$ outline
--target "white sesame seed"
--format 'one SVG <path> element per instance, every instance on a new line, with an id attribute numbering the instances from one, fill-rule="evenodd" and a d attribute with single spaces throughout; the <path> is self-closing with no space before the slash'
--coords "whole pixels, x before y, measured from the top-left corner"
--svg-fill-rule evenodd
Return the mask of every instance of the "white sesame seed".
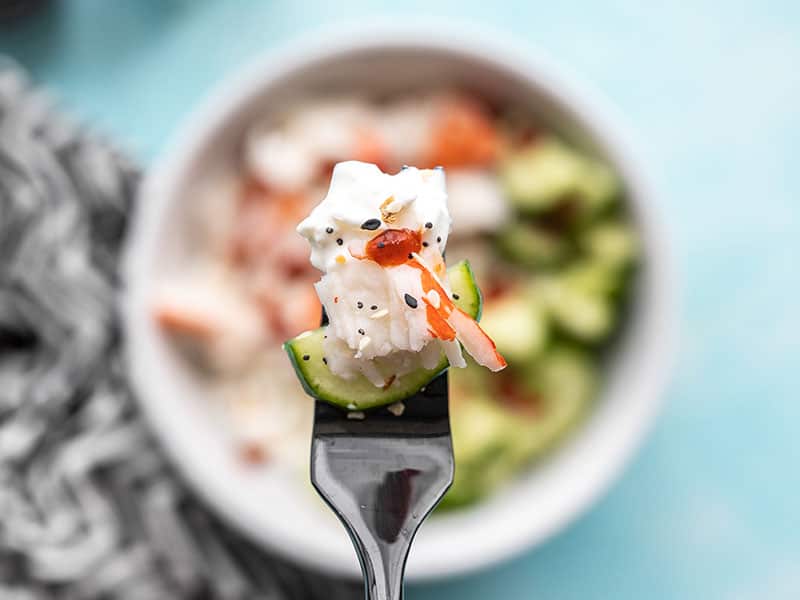
<path id="1" fill-rule="evenodd" d="M 372 341 L 370 337 L 366 335 L 360 339 L 358 347 L 360 351 L 365 349 L 371 342 Z"/>
<path id="2" fill-rule="evenodd" d="M 388 406 L 387 409 L 389 412 L 398 417 L 402 415 L 405 411 L 405 407 L 404 402 L 400 401 L 395 403 Z"/>
<path id="3" fill-rule="evenodd" d="M 347 418 L 353 420 L 363 420 L 365 417 L 365 413 L 360 411 L 352 411 L 347 413 Z"/>
<path id="4" fill-rule="evenodd" d="M 369 346 L 372 341 L 370 337 L 365 334 L 360 340 L 358 346 L 358 350 L 353 357 L 356 359 L 361 359 L 363 351 L 367 346 Z"/>
<path id="5" fill-rule="evenodd" d="M 372 319 L 378 319 L 386 316 L 389 314 L 389 310 L 385 308 L 380 310 L 376 312 L 371 314 L 370 317 Z"/>

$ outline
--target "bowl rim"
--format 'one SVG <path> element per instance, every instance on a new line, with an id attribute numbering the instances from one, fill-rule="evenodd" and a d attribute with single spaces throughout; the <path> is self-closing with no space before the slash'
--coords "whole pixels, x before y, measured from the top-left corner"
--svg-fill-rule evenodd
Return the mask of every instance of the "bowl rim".
<path id="1" fill-rule="evenodd" d="M 677 346 L 677 304 L 674 268 L 654 191 L 647 173 L 632 150 L 631 137 L 612 107 L 596 93 L 582 85 L 533 45 L 510 40 L 507 34 L 469 24 L 438 21 L 400 24 L 377 20 L 322 27 L 267 51 L 218 83 L 178 129 L 146 175 L 125 244 L 122 269 L 127 288 L 121 299 L 126 341 L 135 336 L 138 319 L 136 289 L 148 273 L 144 252 L 138 250 L 148 233 L 159 227 L 160 205 L 172 202 L 188 158 L 201 152 L 214 132 L 237 115 L 250 99 L 281 78 L 320 61 L 372 49 L 423 50 L 445 52 L 480 61 L 524 81 L 573 114 L 584 125 L 612 159 L 627 187 L 648 252 L 648 263 L 656 290 L 658 318 L 649 324 L 659 329 L 659 347 L 650 353 L 646 381 L 639 384 L 642 407 L 627 422 L 625 431 L 616 437 L 616 447 L 597 463 L 597 469 L 546 522 L 516 523 L 513 531 L 505 530 L 506 538 L 447 562 L 414 570 L 409 578 L 417 581 L 443 578 L 483 570 L 546 541 L 586 511 L 609 488 L 632 457 L 658 415 Z M 276 540 L 267 531 L 253 529 L 230 503 L 226 489 L 216 483 L 171 432 L 171 426 L 160 416 L 151 383 L 130 351 L 127 356 L 135 394 L 149 424 L 171 460 L 192 487 L 228 523 L 273 552 L 310 567 L 339 576 L 356 577 L 360 575 L 350 558 L 334 563 L 307 543 L 302 549 L 291 544 L 297 540 Z"/>

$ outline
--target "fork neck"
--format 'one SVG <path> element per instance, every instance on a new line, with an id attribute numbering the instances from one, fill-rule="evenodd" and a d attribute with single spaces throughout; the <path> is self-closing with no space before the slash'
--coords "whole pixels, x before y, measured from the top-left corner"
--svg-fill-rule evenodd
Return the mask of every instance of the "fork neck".
<path id="1" fill-rule="evenodd" d="M 406 561 L 409 551 L 411 542 L 410 538 L 403 538 L 392 544 L 390 544 L 367 537 L 367 544 L 362 543 L 361 538 L 351 534 L 360 562 L 365 584 L 365 596 L 367 600 L 403 600 L 403 577 Z"/>

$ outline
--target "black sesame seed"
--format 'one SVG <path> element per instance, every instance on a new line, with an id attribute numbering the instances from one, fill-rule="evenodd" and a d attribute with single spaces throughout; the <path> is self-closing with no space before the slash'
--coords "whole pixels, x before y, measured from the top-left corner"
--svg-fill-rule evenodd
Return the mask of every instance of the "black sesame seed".
<path id="1" fill-rule="evenodd" d="M 380 227 L 381 221 L 378 219 L 373 218 L 366 221 L 362 223 L 361 228 L 367 230 L 375 230 Z"/>
<path id="2" fill-rule="evenodd" d="M 365 330 L 363 328 L 359 328 L 358 331 L 359 334 L 363 335 L 365 334 Z"/>
<path id="3" fill-rule="evenodd" d="M 454 300 L 458 300 L 460 297 L 459 295 L 454 293 L 453 295 L 452 293 L 452 296 Z"/>
<path id="4" fill-rule="evenodd" d="M 359 309 L 363 308 L 363 302 L 359 301 L 357 303 L 357 308 Z"/>
<path id="5" fill-rule="evenodd" d="M 429 243 L 425 241 L 423 241 L 422 244 L 423 247 L 428 247 L 429 245 Z"/>
<path id="6" fill-rule="evenodd" d="M 412 308 L 416 308 L 418 307 L 418 303 L 417 299 L 410 295 L 406 293 L 404 296 L 404 299 L 407 305 Z"/>
<path id="7" fill-rule="evenodd" d="M 383 249 L 385 247 L 385 243 L 383 242 L 378 242 L 377 246 L 379 249 Z"/>
<path id="8" fill-rule="evenodd" d="M 342 244 L 343 246 L 343 242 L 342 238 L 337 238 L 336 243 L 341 246 Z"/>
<path id="9" fill-rule="evenodd" d="M 327 362 L 328 362 L 326 357 L 323 357 L 322 359 L 324 364 L 328 365 L 327 364 Z"/>
<path id="10" fill-rule="evenodd" d="M 308 361 L 310 359 L 310 355 L 306 354 L 301 358 L 305 361 Z"/>
<path id="11" fill-rule="evenodd" d="M 432 222 L 426 222 L 425 225 L 426 228 L 431 229 L 433 226 Z"/>
<path id="12" fill-rule="evenodd" d="M 407 165 L 403 165 L 401 168 L 401 170 L 406 170 L 410 167 Z"/>
<path id="13" fill-rule="evenodd" d="M 331 234 L 335 231 L 334 230 L 332 227 L 327 227 L 326 229 L 326 233 Z"/>
<path id="14" fill-rule="evenodd" d="M 374 311 L 375 310 L 377 310 L 378 306 L 376 305 L 371 305 L 370 309 Z"/>
<path id="15" fill-rule="evenodd" d="M 408 259 L 413 259 L 413 253 L 409 253 L 408 255 Z"/>
<path id="16" fill-rule="evenodd" d="M 438 236 L 436 241 L 438 242 L 436 243 L 441 243 L 441 239 L 443 239 L 439 236 Z"/>

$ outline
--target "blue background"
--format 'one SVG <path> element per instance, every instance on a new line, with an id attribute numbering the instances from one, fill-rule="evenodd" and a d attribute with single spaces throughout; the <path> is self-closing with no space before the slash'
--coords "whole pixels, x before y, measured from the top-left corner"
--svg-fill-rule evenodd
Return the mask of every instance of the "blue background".
<path id="1" fill-rule="evenodd" d="M 145 163 L 152 162 L 179 121 L 217 81 L 261 51 L 314 26 L 363 15 L 436 15 L 476 21 L 534 43 L 609 97 L 625 115 L 638 136 L 638 146 L 658 182 L 682 277 L 681 353 L 661 421 L 621 481 L 590 512 L 553 541 L 491 571 L 446 583 L 411 587 L 410 600 L 439 599 L 705 598 L 800 599 L 800 313 L 797 309 L 800 282 L 800 2 L 676 2 L 657 8 L 638 0 L 599 2 L 397 2 L 382 6 L 366 2 L 328 1 L 213 2 L 209 0 L 75 0 L 61 3 L 31 21 L 0 31 L 0 51 L 13 55 L 60 98 L 63 105 L 115 139 Z"/>

